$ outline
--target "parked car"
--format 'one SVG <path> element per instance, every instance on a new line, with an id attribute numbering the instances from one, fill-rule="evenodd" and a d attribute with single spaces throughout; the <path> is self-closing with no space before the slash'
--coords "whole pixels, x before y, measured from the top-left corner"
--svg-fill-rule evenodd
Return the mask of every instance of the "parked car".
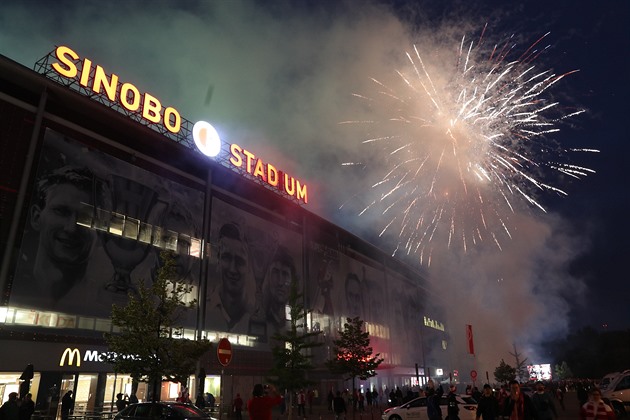
<path id="1" fill-rule="evenodd" d="M 626 372 L 613 372 L 604 376 L 601 380 L 598 385 L 600 389 L 602 392 L 607 390 L 612 382 L 614 382 L 617 377 Z"/>
<path id="2" fill-rule="evenodd" d="M 612 377 L 604 390 L 600 385 L 600 389 L 602 393 L 602 397 L 614 410 L 617 418 L 621 418 L 630 415 L 630 369 L 616 374 L 608 374 L 603 378 Z"/>
<path id="3" fill-rule="evenodd" d="M 161 402 L 148 402 L 132 404 L 116 414 L 114 420 L 186 420 L 190 419 L 199 420 L 215 420 L 202 410 L 191 404 L 176 402 L 163 401 Z"/>
<path id="4" fill-rule="evenodd" d="M 427 410 L 427 397 L 419 397 L 397 407 L 390 408 L 385 410 L 382 416 L 382 420 L 423 420 L 428 419 Z M 477 407 L 477 402 L 470 396 L 459 394 L 457 398 L 459 409 L 459 416 L 461 420 L 471 419 L 475 419 Z M 442 395 L 440 402 L 440 407 L 444 418 L 446 417 L 448 405 L 447 395 Z"/>

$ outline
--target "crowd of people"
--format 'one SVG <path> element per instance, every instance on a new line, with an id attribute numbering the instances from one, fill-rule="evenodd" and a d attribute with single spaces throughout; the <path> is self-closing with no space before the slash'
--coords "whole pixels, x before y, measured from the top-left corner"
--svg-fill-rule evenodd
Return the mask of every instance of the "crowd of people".
<path id="1" fill-rule="evenodd" d="M 556 420 L 560 412 L 565 410 L 564 395 L 569 390 L 575 391 L 580 407 L 580 420 L 615 420 L 614 410 L 602 399 L 601 391 L 592 382 L 584 381 L 553 383 L 535 382 L 533 393 L 524 392 L 519 382 L 514 380 L 496 390 L 486 383 L 480 392 L 476 387 L 467 387 L 465 392 L 477 400 L 476 420 Z M 381 390 L 372 389 L 362 392 L 358 390 L 330 391 L 325 402 L 329 412 L 334 415 L 336 420 L 344 420 L 350 408 L 359 412 L 370 406 L 380 408 L 387 406 L 399 406 L 419 396 L 427 397 L 427 415 L 430 420 L 442 420 L 442 407 L 446 398 L 447 420 L 459 420 L 458 392 L 455 385 L 450 385 L 445 393 L 443 386 L 429 380 L 424 389 L 413 389 L 407 388 L 403 391 L 399 387 Z M 283 414 L 286 410 L 286 401 L 273 385 L 255 384 L 251 397 L 245 402 L 238 393 L 232 402 L 232 419 L 243 420 L 242 410 L 246 409 L 250 420 L 272 420 L 272 411 L 277 406 Z M 30 420 L 35 408 L 31 393 L 20 399 L 14 391 L 0 408 L 0 420 Z M 311 414 L 315 392 L 311 389 L 302 389 L 294 394 L 298 418 L 307 418 L 307 409 Z M 67 420 L 73 406 L 72 391 L 68 391 L 61 400 L 60 412 L 62 420 Z M 133 401 L 118 393 L 115 407 L 120 411 Z M 214 406 L 214 396 L 208 393 L 200 397 L 204 404 L 195 403 L 203 407 Z M 177 401 L 191 403 L 186 391 Z"/>
<path id="2" fill-rule="evenodd" d="M 22 399 L 18 398 L 18 392 L 11 392 L 8 397 L 8 399 L 0 408 L 0 420 L 30 420 L 31 416 L 35 410 L 35 405 L 31 393 L 26 394 Z"/>
<path id="3" fill-rule="evenodd" d="M 547 383 L 538 380 L 531 391 L 523 389 L 519 381 L 513 380 L 508 384 L 495 389 L 486 383 L 481 391 L 474 387 L 467 387 L 465 392 L 478 402 L 476 414 L 476 420 L 555 420 L 566 410 L 564 398 L 567 391 L 575 392 L 579 403 L 579 420 L 615 420 L 614 410 L 602 398 L 600 390 L 590 381 L 553 382 Z M 447 391 L 441 386 L 430 380 L 424 389 L 416 389 L 406 388 L 402 390 L 398 387 L 385 391 L 369 390 L 364 392 L 338 391 L 330 391 L 327 400 L 328 410 L 333 412 L 337 420 L 344 419 L 350 408 L 360 412 L 367 406 L 380 406 L 381 402 L 390 407 L 399 406 L 419 396 L 427 397 L 427 415 L 430 420 L 441 420 L 443 415 L 440 405 L 444 403 L 444 397 L 447 403 L 446 411 L 448 420 L 458 420 L 460 415 L 457 400 L 457 387 L 449 386 Z"/>

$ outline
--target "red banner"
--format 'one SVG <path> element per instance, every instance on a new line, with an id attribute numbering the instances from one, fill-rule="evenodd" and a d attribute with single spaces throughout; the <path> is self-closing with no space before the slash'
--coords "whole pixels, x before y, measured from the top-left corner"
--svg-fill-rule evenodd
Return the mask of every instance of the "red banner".
<path id="1" fill-rule="evenodd" d="M 474 355 L 474 343 L 473 338 L 472 325 L 466 325 L 466 332 L 468 349 L 468 353 Z"/>

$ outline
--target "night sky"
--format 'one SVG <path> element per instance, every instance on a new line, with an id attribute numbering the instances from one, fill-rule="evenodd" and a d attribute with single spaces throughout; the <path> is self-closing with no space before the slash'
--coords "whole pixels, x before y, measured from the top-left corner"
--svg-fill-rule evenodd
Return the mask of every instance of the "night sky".
<path id="1" fill-rule="evenodd" d="M 427 51 L 449 51 L 464 34 L 477 38 L 486 23 L 488 39 L 504 40 L 515 33 L 514 41 L 521 51 L 545 33 L 549 49 L 536 60 L 541 67 L 563 72 L 580 69 L 553 88 L 553 96 L 564 106 L 588 111 L 564 123 L 553 139 L 562 147 L 597 149 L 601 152 L 583 154 L 577 163 L 596 171 L 580 181 L 567 177 L 556 181 L 568 195 L 542 194 L 537 197 L 548 213 L 529 207 L 515 210 L 513 236 L 500 250 L 485 242 L 464 252 L 436 245 L 431 266 L 423 265 L 435 288 L 442 296 L 455 342 L 464 324 L 473 324 L 480 353 L 486 351 L 490 363 L 506 355 L 516 341 L 535 362 L 538 341 L 563 335 L 585 325 L 610 329 L 630 329 L 630 278 L 623 263 L 630 255 L 628 163 L 630 137 L 628 127 L 628 53 L 630 49 L 630 6 L 626 0 L 521 2 L 367 1 L 242 1 L 135 1 L 129 2 L 8 0 L 0 3 L 0 53 L 30 68 L 57 45 L 65 44 L 105 68 L 178 109 L 186 119 L 211 121 L 225 141 L 239 144 L 309 183 L 309 209 L 392 253 L 397 238 L 378 236 L 382 222 L 376 213 L 357 216 L 362 203 L 371 201 L 364 174 L 340 164 L 365 159 L 360 130 L 339 122 L 363 118 L 365 111 L 351 94 L 374 91 L 373 78 L 390 82 L 414 43 Z M 339 207 L 358 191 L 358 203 Z M 417 254 L 402 258 L 418 265 Z M 383 170 L 376 164 L 367 171 Z"/>

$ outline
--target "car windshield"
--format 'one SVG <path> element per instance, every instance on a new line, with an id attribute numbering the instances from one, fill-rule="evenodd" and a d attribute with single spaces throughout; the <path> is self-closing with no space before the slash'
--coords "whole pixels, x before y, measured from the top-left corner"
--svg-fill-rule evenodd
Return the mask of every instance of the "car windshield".
<path id="1" fill-rule="evenodd" d="M 464 401 L 467 404 L 477 404 L 477 402 L 473 397 L 467 396 L 461 395 L 463 396 L 460 396 Z"/>
<path id="2" fill-rule="evenodd" d="M 189 404 L 171 404 L 167 403 L 147 403 L 133 404 L 127 407 L 116 415 L 116 417 L 156 417 L 173 417 L 173 415 L 177 418 L 206 418 L 210 417 L 206 413 L 194 406 Z"/>
<path id="3" fill-rule="evenodd" d="M 208 415 L 201 410 L 196 407 L 192 405 L 172 405 L 169 407 L 180 415 L 185 418 L 195 418 L 208 417 Z"/>
<path id="4" fill-rule="evenodd" d="M 422 407 L 426 407 L 426 398 L 417 398 L 407 403 L 407 405 L 406 406 L 410 408 Z"/>

